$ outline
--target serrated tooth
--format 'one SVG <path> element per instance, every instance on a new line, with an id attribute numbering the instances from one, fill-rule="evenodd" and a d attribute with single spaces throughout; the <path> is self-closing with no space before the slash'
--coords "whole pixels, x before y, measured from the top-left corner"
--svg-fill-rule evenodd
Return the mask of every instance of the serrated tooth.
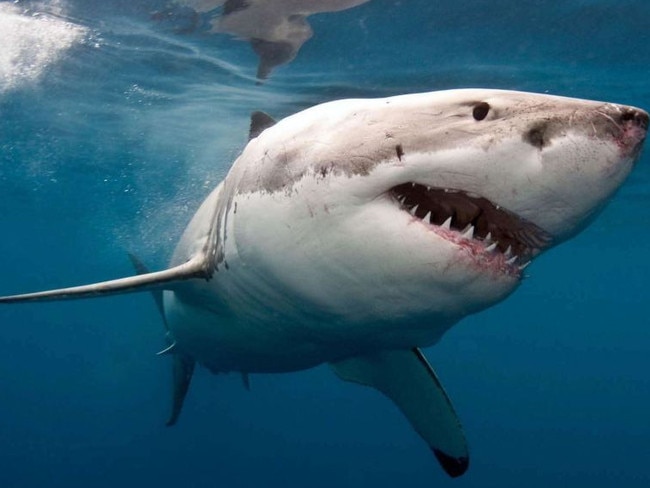
<path id="1" fill-rule="evenodd" d="M 403 205 L 406 199 L 406 196 L 402 196 L 398 198 L 399 203 L 402 205 Z"/>
<path id="2" fill-rule="evenodd" d="M 430 223 L 431 212 L 429 211 L 422 220 L 426 222 L 426 223 Z"/>
<path id="3" fill-rule="evenodd" d="M 518 268 L 521 272 L 522 271 L 526 268 L 531 264 L 531 261 L 527 261 L 527 262 L 523 264 L 518 266 Z"/>
<path id="4" fill-rule="evenodd" d="M 474 234 L 474 226 L 470 224 L 469 224 L 462 233 L 462 237 L 466 239 L 472 239 Z"/>
<path id="5" fill-rule="evenodd" d="M 492 242 L 492 236 L 491 232 L 487 232 L 489 233 L 485 236 L 484 241 L 490 243 L 488 242 Z"/>
<path id="6" fill-rule="evenodd" d="M 486 247 L 485 250 L 489 252 L 493 252 L 495 251 L 497 247 L 497 243 L 495 242 Z"/>
<path id="7" fill-rule="evenodd" d="M 427 186 L 427 191 L 431 191 L 431 187 L 429 186 Z"/>
<path id="8" fill-rule="evenodd" d="M 506 264 L 511 265 L 512 265 L 517 261 L 518 257 L 518 256 L 514 255 L 516 256 L 511 257 L 511 258 L 506 260 Z"/>
<path id="9" fill-rule="evenodd" d="M 506 258 L 510 258 L 513 254 L 511 245 L 509 245 L 504 254 Z"/>
<path id="10" fill-rule="evenodd" d="M 417 209 L 419 205 L 420 204 L 416 204 L 410 211 L 411 215 L 415 215 Z"/>
<path id="11" fill-rule="evenodd" d="M 450 217 L 447 218 L 440 227 L 445 229 L 450 230 L 451 223 L 452 219 L 451 215 Z"/>

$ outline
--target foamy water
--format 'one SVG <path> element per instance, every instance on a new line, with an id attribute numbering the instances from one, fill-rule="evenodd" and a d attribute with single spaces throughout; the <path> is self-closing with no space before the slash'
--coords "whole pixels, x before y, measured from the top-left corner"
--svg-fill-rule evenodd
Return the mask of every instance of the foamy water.
<path id="1" fill-rule="evenodd" d="M 83 41 L 87 34 L 87 29 L 83 27 L 57 17 L 41 13 L 33 13 L 13 4 L 0 4 L 0 37 L 2 45 L 0 52 L 0 94 L 18 87 L 24 83 L 29 83 L 38 79 L 46 69 L 58 61 L 66 51 L 76 44 Z"/>

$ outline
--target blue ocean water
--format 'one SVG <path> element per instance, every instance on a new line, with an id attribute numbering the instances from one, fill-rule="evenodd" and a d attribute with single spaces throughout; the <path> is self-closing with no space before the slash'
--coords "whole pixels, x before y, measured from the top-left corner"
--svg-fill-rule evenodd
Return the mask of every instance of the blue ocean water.
<path id="1" fill-rule="evenodd" d="M 298 487 L 427 485 L 472 487 L 649 486 L 650 329 L 646 312 L 650 211 L 650 158 L 646 155 L 600 218 L 577 238 L 541 256 L 527 271 L 531 277 L 504 303 L 460 323 L 427 353 L 453 400 L 471 445 L 471 469 L 460 479 L 450 480 L 395 407 L 376 392 L 338 381 L 325 366 L 296 374 L 252 376 L 252 391 L 245 391 L 238 376 L 197 371 L 179 425 L 165 429 L 170 394 L 170 362 L 153 354 L 164 346 L 163 328 L 152 300 L 145 294 L 81 301 L 0 307 L 0 484 L 4 487 L 150 486 L 231 487 L 273 486 Z M 242 32 L 215 32 L 222 2 L 188 0 L 184 2 L 66 0 L 0 3 L 0 295 L 83 283 L 132 274 L 126 251 L 134 251 L 156 270 L 164 267 L 188 219 L 245 145 L 250 111 L 263 110 L 279 118 L 320 102 L 351 96 L 377 96 L 471 86 L 524 90 L 619 102 L 650 109 L 650 4 L 642 0 L 492 1 L 371 0 L 351 8 L 307 17 L 313 35 L 296 49 L 295 59 L 274 67 L 262 83 L 256 76 L 259 59 Z"/>

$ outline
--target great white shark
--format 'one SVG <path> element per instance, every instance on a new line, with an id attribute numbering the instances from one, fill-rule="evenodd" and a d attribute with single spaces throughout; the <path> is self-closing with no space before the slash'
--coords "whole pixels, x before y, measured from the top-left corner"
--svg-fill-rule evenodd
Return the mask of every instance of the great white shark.
<path id="1" fill-rule="evenodd" d="M 196 362 L 215 372 L 241 372 L 246 380 L 251 373 L 290 372 L 328 363 L 341 379 L 374 387 L 392 400 L 434 452 L 447 474 L 458 477 L 468 469 L 469 455 L 464 433 L 450 400 L 420 348 L 435 344 L 449 328 L 466 316 L 490 307 L 510 295 L 521 282 L 525 266 L 541 252 L 574 236 L 588 224 L 627 177 L 639 155 L 648 128 L 648 113 L 623 105 L 512 91 L 464 89 L 372 99 L 341 100 L 318 105 L 276 122 L 261 112 L 253 114 L 249 142 L 222 182 L 203 202 L 184 232 L 167 269 L 151 273 L 133 257 L 138 275 L 94 284 L 0 298 L 1 303 L 75 298 L 151 290 L 164 319 L 174 371 L 174 403 L 168 424 L 176 423 Z"/>

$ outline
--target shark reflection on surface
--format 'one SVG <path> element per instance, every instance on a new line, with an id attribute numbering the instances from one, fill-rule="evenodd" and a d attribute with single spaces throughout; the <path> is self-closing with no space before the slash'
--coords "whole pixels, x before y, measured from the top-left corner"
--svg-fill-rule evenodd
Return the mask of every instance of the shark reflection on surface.
<path id="1" fill-rule="evenodd" d="M 228 34 L 250 42 L 252 48 L 259 57 L 259 62 L 256 75 L 259 82 L 268 78 L 274 68 L 292 61 L 305 42 L 313 36 L 313 31 L 307 20 L 308 15 L 343 11 L 370 1 L 367 0 L 177 0 L 172 8 L 153 14 L 156 20 L 173 20 L 185 19 L 185 24 L 175 29 L 180 33 L 188 33 L 200 30 L 216 33 Z"/>

